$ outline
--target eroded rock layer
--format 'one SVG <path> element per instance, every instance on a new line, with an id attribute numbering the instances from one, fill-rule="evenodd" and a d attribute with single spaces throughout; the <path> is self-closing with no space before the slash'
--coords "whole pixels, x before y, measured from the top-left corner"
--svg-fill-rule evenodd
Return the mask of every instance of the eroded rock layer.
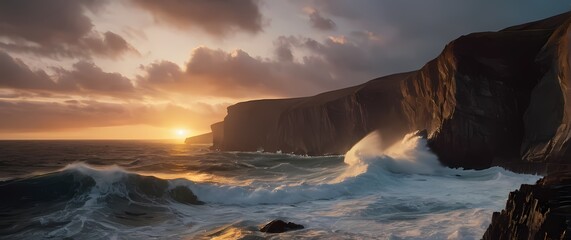
<path id="1" fill-rule="evenodd" d="M 304 98 L 249 101 L 230 106 L 224 122 L 213 125 L 214 144 L 217 149 L 225 150 L 254 151 L 258 150 L 290 152 L 310 155 L 343 154 L 355 143 L 371 131 L 379 130 L 385 144 L 390 144 L 407 133 L 418 130 L 427 130 L 429 146 L 446 166 L 482 169 L 495 165 L 524 167 L 528 164 L 563 163 L 570 159 L 569 140 L 571 136 L 571 107 L 568 103 L 570 74 L 569 61 L 569 12 L 548 19 L 512 27 L 496 32 L 475 33 L 460 37 L 447 45 L 441 54 L 418 71 L 397 74 L 372 80 L 361 85 Z"/>
<path id="2" fill-rule="evenodd" d="M 533 239 L 571 239 L 571 204 L 569 200 L 571 199 L 571 173 L 564 173 L 562 174 L 553 174 L 545 178 L 540 180 L 534 185 L 522 185 L 520 189 L 510 193 L 505 209 L 500 212 L 494 212 L 492 222 L 484 235 L 483 239 L 488 240 Z"/>

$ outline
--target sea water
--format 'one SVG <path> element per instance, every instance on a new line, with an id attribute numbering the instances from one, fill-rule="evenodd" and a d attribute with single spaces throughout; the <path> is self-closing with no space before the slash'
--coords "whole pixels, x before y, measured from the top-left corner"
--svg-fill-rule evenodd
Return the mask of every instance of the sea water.
<path id="1" fill-rule="evenodd" d="M 221 152 L 207 150 L 207 146 L 192 146 L 166 141 L 0 141 L 0 239 L 279 239 L 480 239 L 490 222 L 492 213 L 503 208 L 509 193 L 524 183 L 534 183 L 540 176 L 517 174 L 497 167 L 479 171 L 446 168 L 440 165 L 437 158 L 426 146 L 425 140 L 414 134 L 407 135 L 399 142 L 390 146 L 383 146 L 377 133 L 372 133 L 357 144 L 344 156 L 311 157 L 288 154 L 249 152 Z M 260 227 L 275 218 L 304 225 L 306 229 L 278 234 L 259 233 Z M 181 188 L 184 193 L 176 195 Z"/>

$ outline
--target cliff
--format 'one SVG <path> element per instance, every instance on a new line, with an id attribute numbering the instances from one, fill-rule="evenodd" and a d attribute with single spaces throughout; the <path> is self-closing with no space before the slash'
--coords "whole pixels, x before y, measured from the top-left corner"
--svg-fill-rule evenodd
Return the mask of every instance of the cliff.
<path id="1" fill-rule="evenodd" d="M 461 37 L 448 44 L 440 56 L 426 65 L 414 76 L 406 80 L 402 88 L 404 96 L 403 106 L 409 121 L 411 129 L 427 129 L 429 134 L 429 145 L 444 164 L 453 167 L 482 168 L 520 161 L 546 160 L 559 155 L 565 155 L 569 130 L 566 126 L 567 119 L 563 112 L 570 108 L 565 103 L 564 93 L 568 91 L 566 85 L 569 80 L 567 54 L 569 14 L 564 14 L 541 21 L 508 28 L 498 32 L 476 33 Z M 546 145 L 552 146 L 558 144 L 560 148 L 547 150 Z"/>
<path id="2" fill-rule="evenodd" d="M 538 181 L 536 185 L 522 185 L 520 189 L 510 193 L 505 209 L 500 212 L 494 212 L 491 223 L 483 237 L 484 240 L 532 239 L 571 239 L 571 204 L 569 200 L 571 197 L 571 173 L 563 173 L 561 174 L 553 174 L 545 178 Z"/>
<path id="3" fill-rule="evenodd" d="M 228 113 L 222 124 L 213 133 L 224 132 L 215 146 L 223 150 L 256 151 L 260 149 L 313 155 L 334 154 L 343 154 L 357 141 L 373 130 L 380 130 L 384 142 L 389 144 L 410 131 L 427 130 L 429 145 L 444 164 L 449 166 L 481 169 L 496 165 L 517 167 L 522 164 L 562 163 L 569 157 L 570 119 L 571 108 L 567 103 L 569 96 L 569 12 L 548 19 L 512 27 L 496 32 L 475 33 L 460 37 L 447 45 L 439 56 L 417 71 L 392 75 L 372 80 L 360 85 L 305 98 L 262 100 L 239 103 L 228 108 Z"/>
<path id="4" fill-rule="evenodd" d="M 210 131 L 210 133 L 203 134 L 186 138 L 185 141 L 186 144 L 209 144 L 213 142 L 213 135 Z"/>
<path id="5" fill-rule="evenodd" d="M 220 150 L 224 137 L 224 122 L 219 122 L 211 125 L 212 137 L 212 148 L 218 150 Z"/>
<path id="6" fill-rule="evenodd" d="M 343 154 L 355 143 L 368 133 L 379 128 L 387 141 L 402 137 L 401 133 L 406 132 L 405 118 L 399 106 L 402 99 L 400 91 L 400 84 L 412 73 L 402 73 L 372 80 L 362 85 L 325 93 L 310 97 L 290 99 L 261 100 L 239 103 L 228 108 L 228 113 L 224 121 L 224 138 L 218 147 L 224 150 L 255 151 L 261 149 L 272 152 L 279 151 L 313 155 L 334 154 Z"/>

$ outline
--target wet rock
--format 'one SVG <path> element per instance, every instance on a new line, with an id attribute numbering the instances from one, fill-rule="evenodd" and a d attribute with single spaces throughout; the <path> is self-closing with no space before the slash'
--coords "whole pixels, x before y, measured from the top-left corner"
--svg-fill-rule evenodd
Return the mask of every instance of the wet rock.
<path id="1" fill-rule="evenodd" d="M 201 205 L 205 203 L 197 199 L 197 197 L 191 190 L 186 187 L 182 186 L 178 186 L 174 188 L 170 190 L 169 189 L 169 194 L 173 200 L 184 204 L 197 205 Z"/>
<path id="2" fill-rule="evenodd" d="M 296 224 L 291 222 L 287 222 L 287 223 L 281 220 L 274 220 L 262 227 L 260 230 L 261 232 L 272 233 L 281 233 L 289 231 L 298 230 L 302 229 L 305 227 L 302 225 Z"/>
<path id="3" fill-rule="evenodd" d="M 571 195 L 571 173 L 556 173 L 544 178 L 540 180 L 534 185 L 522 185 L 520 189 L 510 193 L 505 209 L 500 212 L 494 212 L 492 221 L 483 237 L 484 240 L 532 239 L 571 239 Z"/>

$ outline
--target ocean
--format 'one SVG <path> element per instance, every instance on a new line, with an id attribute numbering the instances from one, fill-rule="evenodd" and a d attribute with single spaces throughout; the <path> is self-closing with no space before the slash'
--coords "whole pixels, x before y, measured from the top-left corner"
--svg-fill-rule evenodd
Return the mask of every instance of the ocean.
<path id="1" fill-rule="evenodd" d="M 377 133 L 373 133 L 362 140 L 343 156 L 329 156 L 313 157 L 282 153 L 209 151 L 207 146 L 192 146 L 173 141 L 0 141 L 0 239 L 314 239 L 480 239 L 490 222 L 492 213 L 503 208 L 509 193 L 525 183 L 534 183 L 541 176 L 516 174 L 498 167 L 479 171 L 446 168 L 440 165 L 436 157 L 428 150 L 425 140 L 413 134 L 406 135 L 402 141 L 390 146 L 382 146 Z M 269 234 L 258 231 L 264 224 L 276 218 L 304 225 L 305 229 L 277 234 Z"/>

